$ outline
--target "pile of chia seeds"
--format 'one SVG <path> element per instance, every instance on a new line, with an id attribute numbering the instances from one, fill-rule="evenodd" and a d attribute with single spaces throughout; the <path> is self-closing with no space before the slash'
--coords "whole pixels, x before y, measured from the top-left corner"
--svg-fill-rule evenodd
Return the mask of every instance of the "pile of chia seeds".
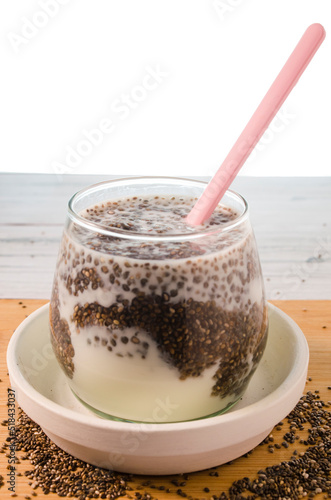
<path id="1" fill-rule="evenodd" d="M 112 500 L 124 495 L 132 489 L 128 484 L 129 476 L 96 467 L 77 459 L 60 449 L 45 435 L 40 426 L 35 423 L 20 409 L 14 440 L 16 452 L 21 452 L 20 460 L 29 460 L 33 468 L 25 471 L 24 475 L 28 478 L 32 496 L 36 496 L 36 490 L 40 489 L 44 494 L 55 493 L 61 497 L 73 497 L 83 500 L 98 498 Z M 6 452 L 11 441 L 9 436 L 0 451 Z"/>
<path id="2" fill-rule="evenodd" d="M 290 431 L 284 434 L 282 444 L 277 446 L 288 448 L 298 442 L 306 447 L 306 451 L 297 452 L 294 448 L 291 459 L 258 471 L 256 480 L 245 477 L 234 482 L 230 488 L 228 494 L 221 494 L 218 500 L 241 500 L 248 499 L 252 500 L 260 498 L 267 499 L 295 500 L 307 497 L 311 498 L 324 492 L 324 498 L 331 498 L 331 413 L 328 409 L 331 402 L 326 403 L 320 400 L 318 389 L 314 393 L 310 391 L 303 396 L 287 418 Z M 272 454 L 275 449 L 273 438 L 267 437 L 264 443 Z M 308 437 L 300 437 L 300 432 L 308 428 Z"/>
<path id="3" fill-rule="evenodd" d="M 320 400 L 319 391 L 310 391 L 302 397 L 296 406 L 286 419 L 288 431 L 283 435 L 281 444 L 275 442 L 273 435 L 268 436 L 260 446 L 264 446 L 275 455 L 280 448 L 292 448 L 290 459 L 256 472 L 257 478 L 241 477 L 233 483 L 227 492 L 223 492 L 209 496 L 211 485 L 202 486 L 200 497 L 189 495 L 184 488 L 194 474 L 186 474 L 170 478 L 164 477 L 163 484 L 159 484 L 161 479 L 140 481 L 134 476 L 112 472 L 89 465 L 69 455 L 60 449 L 49 440 L 38 425 L 29 419 L 25 413 L 21 411 L 18 419 L 15 440 L 16 450 L 22 452 L 21 459 L 30 461 L 34 468 L 24 471 L 31 487 L 31 495 L 24 498 L 35 497 L 40 489 L 44 494 L 53 492 L 61 496 L 73 497 L 83 500 L 95 498 L 114 499 L 124 495 L 129 499 L 152 500 L 156 498 L 150 491 L 159 491 L 166 494 L 170 493 L 193 500 L 200 500 L 208 498 L 215 500 L 295 500 L 303 498 L 313 498 L 317 495 L 325 494 L 321 498 L 331 498 L 331 414 L 329 410 L 331 402 L 326 403 Z M 213 478 L 213 488 L 215 489 L 216 478 L 226 473 L 226 464 L 216 469 L 211 469 L 208 474 Z M 0 451 L 7 454 L 12 438 L 8 437 Z M 298 452 L 295 446 L 298 442 L 305 451 Z M 277 432 L 282 429 L 283 421 L 276 426 Z M 247 460 L 254 451 L 247 454 Z M 132 486 L 137 480 L 138 486 Z M 5 420 L 1 425 L 7 425 Z"/>

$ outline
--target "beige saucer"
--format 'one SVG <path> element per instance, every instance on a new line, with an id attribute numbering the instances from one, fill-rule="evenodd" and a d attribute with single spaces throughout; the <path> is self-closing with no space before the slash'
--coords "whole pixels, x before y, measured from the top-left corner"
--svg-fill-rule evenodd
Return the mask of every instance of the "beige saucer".
<path id="1" fill-rule="evenodd" d="M 8 347 L 7 362 L 12 386 L 15 390 L 18 403 L 29 416 L 42 427 L 45 433 L 60 447 L 69 453 L 85 461 L 101 467 L 138 474 L 171 474 L 195 471 L 217 466 L 243 455 L 261 442 L 276 424 L 292 410 L 302 394 L 306 379 L 309 355 L 306 339 L 298 326 L 285 313 L 269 303 L 270 326 L 267 347 L 261 362 L 242 400 L 227 413 L 216 417 L 187 422 L 160 424 L 143 424 L 127 423 L 101 419 L 81 405 L 71 392 L 54 356 L 49 339 L 48 305 L 43 306 L 25 319 L 12 336 Z"/>

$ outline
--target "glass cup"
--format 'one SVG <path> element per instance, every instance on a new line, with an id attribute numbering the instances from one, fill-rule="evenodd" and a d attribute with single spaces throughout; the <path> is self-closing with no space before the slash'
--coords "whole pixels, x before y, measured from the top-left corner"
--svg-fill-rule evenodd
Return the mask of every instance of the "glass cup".
<path id="1" fill-rule="evenodd" d="M 231 408 L 242 396 L 261 358 L 266 345 L 268 325 L 263 281 L 256 243 L 249 219 L 247 202 L 238 194 L 228 190 L 208 223 L 190 228 L 183 219 L 207 185 L 203 182 L 180 178 L 142 177 L 111 180 L 83 189 L 71 198 L 57 262 L 50 305 L 50 327 L 53 350 L 73 392 L 82 403 L 101 416 L 118 420 L 141 422 L 171 422 L 192 420 L 217 415 Z"/>

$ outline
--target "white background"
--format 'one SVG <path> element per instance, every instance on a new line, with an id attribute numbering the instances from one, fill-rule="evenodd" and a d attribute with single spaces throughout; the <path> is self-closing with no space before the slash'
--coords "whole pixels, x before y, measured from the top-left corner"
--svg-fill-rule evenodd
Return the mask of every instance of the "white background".
<path id="1" fill-rule="evenodd" d="M 127 0 L 2 0 L 0 6 L 0 57 L 1 61 L 0 100 L 0 172 L 89 173 L 111 175 L 213 175 L 308 25 L 317 21 L 325 26 L 327 37 L 290 96 L 256 152 L 243 167 L 241 175 L 315 176 L 330 175 L 331 53 L 331 0 L 223 0 Z M 101 124 L 109 126 L 106 132 L 94 132 Z M 156 80 L 146 76 L 152 71 L 160 73 Z M 85 138 L 92 132 L 94 145 Z"/>

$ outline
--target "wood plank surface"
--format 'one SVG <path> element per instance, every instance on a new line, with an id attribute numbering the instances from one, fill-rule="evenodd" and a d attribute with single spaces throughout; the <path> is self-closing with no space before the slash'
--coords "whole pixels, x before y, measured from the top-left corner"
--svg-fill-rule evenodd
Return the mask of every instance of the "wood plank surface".
<path id="1" fill-rule="evenodd" d="M 242 194 L 249 203 L 251 220 L 256 236 L 266 287 L 267 299 L 331 299 L 331 178 L 255 178 L 240 176 L 235 179 L 232 188 Z M 88 185 L 105 180 L 105 176 L 68 175 L 0 174 L 0 298 L 38 298 L 49 299 L 57 254 L 66 213 L 67 202 L 76 191 Z M 199 179 L 209 181 L 205 176 Z"/>
<path id="2" fill-rule="evenodd" d="M 299 451 L 305 448 L 297 442 L 290 445 L 288 449 L 282 446 L 273 453 L 269 453 L 267 445 L 258 446 L 248 457 L 241 457 L 230 464 L 226 464 L 216 468 L 213 472 L 217 471 L 218 477 L 210 475 L 210 470 L 190 474 L 185 478 L 181 476 L 148 477 L 134 476 L 131 485 L 134 490 L 130 493 L 133 497 L 136 490 L 142 493 L 147 492 L 160 500 L 166 499 L 171 500 L 182 498 L 175 492 L 179 489 L 172 481 L 185 482 L 181 489 L 189 498 L 209 500 L 214 495 L 219 496 L 223 492 L 227 492 L 233 481 L 245 477 L 255 478 L 257 471 L 269 465 L 277 464 L 284 460 L 289 460 L 295 448 Z M 327 401 L 331 398 L 331 392 L 329 388 L 331 384 L 331 301 L 273 301 L 273 303 L 295 320 L 302 329 L 308 341 L 310 352 L 310 362 L 306 390 L 314 391 L 318 389 L 322 400 Z M 47 301 L 41 300 L 0 300 L 0 309 L 1 326 L 0 335 L 0 404 L 0 421 L 7 419 L 7 388 L 9 384 L 5 356 L 7 345 L 11 335 L 23 319 Z M 20 499 L 27 495 L 31 497 L 32 490 L 28 480 L 24 475 L 16 478 L 16 493 Z M 288 430 L 285 420 L 282 430 L 272 430 L 275 442 L 281 443 L 283 434 Z M 0 456 L 0 473 L 6 477 L 8 460 L 3 452 Z M 0 489 L 0 499 L 7 500 L 12 498 L 6 484 Z M 22 461 L 17 467 L 17 471 L 23 472 L 33 467 L 26 461 Z M 1 444 L 6 438 L 6 427 L 0 426 Z M 146 486 L 139 489 L 146 480 L 150 480 L 154 487 Z M 37 499 L 46 497 L 40 490 L 36 489 Z M 51 493 L 46 498 L 60 498 L 55 494 Z M 169 494 L 157 487 L 170 488 Z M 324 494 L 318 494 L 315 499 L 324 498 Z"/>

